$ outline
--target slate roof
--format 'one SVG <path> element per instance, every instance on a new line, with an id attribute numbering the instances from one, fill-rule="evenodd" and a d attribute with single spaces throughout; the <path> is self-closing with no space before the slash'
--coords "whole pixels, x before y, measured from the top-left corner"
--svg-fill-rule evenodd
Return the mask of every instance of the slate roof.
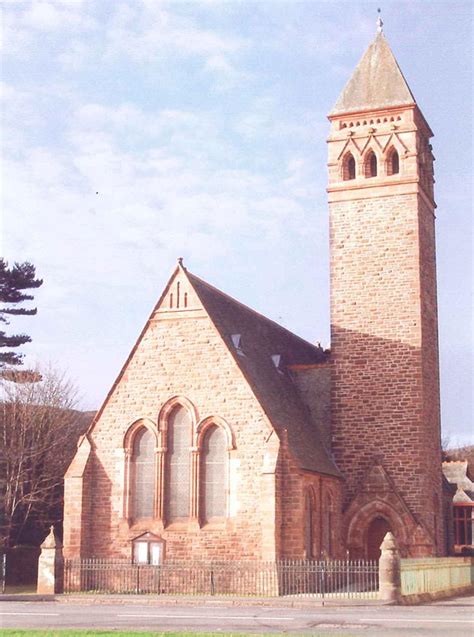
<path id="1" fill-rule="evenodd" d="M 285 367 L 294 364 L 315 364 L 325 362 L 327 353 L 225 294 L 194 275 L 186 271 L 187 276 L 205 309 L 234 357 L 242 372 L 279 436 L 287 429 L 289 446 L 301 468 L 310 471 L 341 477 L 340 473 L 324 446 L 320 433 L 310 414 L 309 410 L 302 401 L 292 380 Z M 283 371 L 279 373 L 270 357 L 277 354 L 282 355 Z M 240 334 L 242 354 L 238 352 L 232 341 L 233 334 Z"/>
<path id="2" fill-rule="evenodd" d="M 415 104 L 416 101 L 383 34 L 379 32 L 364 54 L 350 79 L 343 90 L 330 114 L 335 115 L 353 112 L 373 110 L 389 107 Z"/>

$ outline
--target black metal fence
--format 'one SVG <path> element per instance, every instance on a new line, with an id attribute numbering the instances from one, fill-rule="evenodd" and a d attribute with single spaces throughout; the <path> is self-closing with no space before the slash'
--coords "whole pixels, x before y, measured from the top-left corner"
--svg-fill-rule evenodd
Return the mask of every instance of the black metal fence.
<path id="1" fill-rule="evenodd" d="M 1 553 L 0 556 L 0 591 L 2 594 L 5 593 L 6 585 L 6 560 L 7 556 L 6 553 Z"/>
<path id="2" fill-rule="evenodd" d="M 80 592 L 181 595 L 218 595 L 274 597 L 279 596 L 311 596 L 325 598 L 359 598 L 363 599 L 378 598 L 378 562 L 363 560 L 302 561 L 296 560 L 283 560 L 275 562 L 239 561 L 218 562 L 166 561 L 160 566 L 134 564 L 124 560 L 102 559 L 70 559 L 65 561 L 64 586 L 65 593 Z"/>

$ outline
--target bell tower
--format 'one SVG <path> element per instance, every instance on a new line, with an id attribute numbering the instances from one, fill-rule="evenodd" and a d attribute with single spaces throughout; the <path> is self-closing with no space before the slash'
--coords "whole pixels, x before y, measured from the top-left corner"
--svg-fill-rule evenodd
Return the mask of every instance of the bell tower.
<path id="1" fill-rule="evenodd" d="M 346 546 L 354 557 L 371 555 L 370 539 L 373 528 L 390 527 L 406 556 L 444 554 L 444 529 L 442 507 L 436 279 L 433 157 L 430 142 L 432 133 L 388 45 L 379 19 L 378 31 L 330 113 L 329 178 L 331 303 L 332 411 L 332 446 L 336 461 L 346 480 L 344 512 L 347 531 Z"/>

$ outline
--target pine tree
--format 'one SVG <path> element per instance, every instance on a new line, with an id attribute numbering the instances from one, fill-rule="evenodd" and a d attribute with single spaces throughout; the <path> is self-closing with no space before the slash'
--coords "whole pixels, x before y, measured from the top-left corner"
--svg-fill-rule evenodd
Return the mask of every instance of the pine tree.
<path id="1" fill-rule="evenodd" d="M 7 261 L 0 257 L 0 304 L 0 323 L 10 324 L 7 315 L 34 315 L 38 312 L 36 308 L 27 309 L 15 306 L 25 301 L 33 300 L 33 296 L 23 291 L 40 287 L 44 281 L 35 278 L 36 274 L 35 266 L 28 262 L 20 263 L 15 262 L 10 269 Z M 15 348 L 31 341 L 31 337 L 25 334 L 6 335 L 5 331 L 0 330 L 0 349 L 7 348 Z M 23 355 L 17 352 L 9 351 L 0 351 L 0 370 L 7 365 L 21 365 Z"/>

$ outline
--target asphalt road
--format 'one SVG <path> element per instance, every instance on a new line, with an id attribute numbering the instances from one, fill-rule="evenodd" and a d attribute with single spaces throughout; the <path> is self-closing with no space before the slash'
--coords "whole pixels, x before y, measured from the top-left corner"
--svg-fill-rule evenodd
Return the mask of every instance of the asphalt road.
<path id="1" fill-rule="evenodd" d="M 428 605 L 405 607 L 385 606 L 280 608 L 276 607 L 239 607 L 227 605 L 211 606 L 193 606 L 137 604 L 30 602 L 0 602 L 0 627 L 5 628 L 40 628 L 45 629 L 74 628 L 118 629 L 127 630 L 212 632 L 316 634 L 320 632 L 328 635 L 394 637 L 426 636 L 433 637 L 474 637 L 474 597 L 464 597 Z"/>

